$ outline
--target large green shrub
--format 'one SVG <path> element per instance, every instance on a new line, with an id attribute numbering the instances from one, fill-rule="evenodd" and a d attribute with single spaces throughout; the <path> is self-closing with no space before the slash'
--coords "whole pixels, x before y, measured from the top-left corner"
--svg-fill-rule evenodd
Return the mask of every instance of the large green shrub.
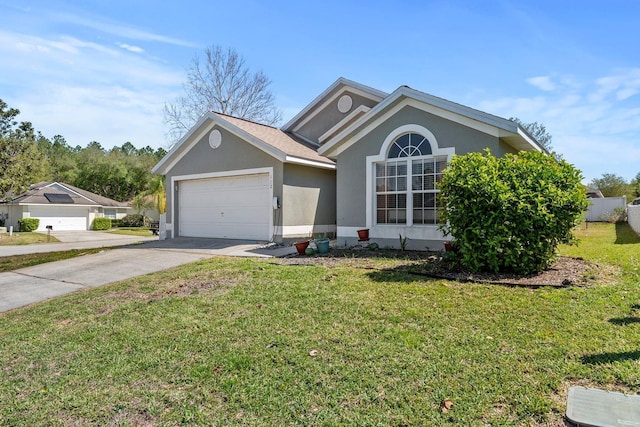
<path id="1" fill-rule="evenodd" d="M 141 227 L 148 226 L 150 222 L 150 218 L 140 214 L 130 214 L 120 219 L 120 227 Z"/>
<path id="2" fill-rule="evenodd" d="M 31 232 L 37 229 L 38 229 L 40 220 L 39 218 L 24 218 L 19 220 L 18 221 L 19 227 L 21 232 Z"/>
<path id="3" fill-rule="evenodd" d="M 98 217 L 94 219 L 93 224 L 93 229 L 96 230 L 108 230 L 112 227 L 111 219 L 106 217 Z"/>
<path id="4" fill-rule="evenodd" d="M 473 153 L 454 157 L 445 171 L 441 188 L 445 203 L 444 228 L 453 238 L 458 257 L 463 265 L 475 271 L 508 271 L 524 274 L 528 274 L 543 270 L 555 259 L 555 252 L 558 244 L 572 242 L 572 228 L 578 224 L 587 205 L 587 201 L 580 172 L 564 160 L 558 161 L 551 156 L 538 152 L 527 152 L 495 158 L 488 150 L 484 153 Z"/>

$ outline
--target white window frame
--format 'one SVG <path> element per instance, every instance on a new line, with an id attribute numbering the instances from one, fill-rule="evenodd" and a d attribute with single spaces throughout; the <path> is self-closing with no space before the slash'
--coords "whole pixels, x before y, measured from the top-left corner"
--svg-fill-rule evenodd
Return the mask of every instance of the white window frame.
<path id="1" fill-rule="evenodd" d="M 415 124 L 407 124 L 394 129 L 385 139 L 378 154 L 366 157 L 366 225 L 381 237 L 398 238 L 398 234 L 404 234 L 409 229 L 415 230 L 422 229 L 423 231 L 419 237 L 427 239 L 440 234 L 434 231 L 438 229 L 438 224 L 413 224 L 413 199 L 409 196 L 413 193 L 408 188 L 407 199 L 406 224 L 395 224 L 377 223 L 376 208 L 376 171 L 376 164 L 388 161 L 387 157 L 390 146 L 402 135 L 410 133 L 416 133 L 425 137 L 431 146 L 431 154 L 426 156 L 404 157 L 397 160 L 407 159 L 407 173 L 410 177 L 412 160 L 446 156 L 449 163 L 455 152 L 455 147 L 440 148 L 434 134 L 425 127 Z"/>

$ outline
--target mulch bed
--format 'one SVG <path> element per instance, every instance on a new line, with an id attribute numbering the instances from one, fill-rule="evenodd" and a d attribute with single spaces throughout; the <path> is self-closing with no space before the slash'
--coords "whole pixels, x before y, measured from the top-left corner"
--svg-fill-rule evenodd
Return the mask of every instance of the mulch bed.
<path id="1" fill-rule="evenodd" d="M 279 263 L 291 265 L 311 265 L 315 264 L 333 266 L 344 264 L 354 267 L 370 269 L 377 268 L 366 260 L 377 258 L 393 258 L 407 261 L 391 270 L 395 271 L 432 278 L 469 282 L 535 288 L 548 286 L 555 287 L 586 286 L 588 281 L 587 275 L 594 268 L 581 258 L 559 257 L 555 263 L 545 270 L 537 274 L 527 275 L 519 275 L 511 273 L 480 273 L 467 270 L 450 261 L 443 259 L 441 252 L 428 252 L 381 250 L 374 251 L 365 249 L 358 250 L 333 248 L 328 255 L 304 256 L 296 256 L 279 259 Z"/>

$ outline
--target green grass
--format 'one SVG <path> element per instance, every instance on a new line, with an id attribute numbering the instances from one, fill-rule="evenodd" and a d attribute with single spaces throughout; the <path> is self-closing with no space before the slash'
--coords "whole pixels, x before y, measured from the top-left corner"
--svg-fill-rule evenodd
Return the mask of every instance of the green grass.
<path id="1" fill-rule="evenodd" d="M 47 234 L 35 232 L 14 232 L 10 237 L 8 233 L 2 233 L 0 236 L 0 246 L 15 245 L 24 245 L 40 243 L 50 243 L 59 242 L 59 240 L 52 236 L 47 236 Z"/>
<path id="2" fill-rule="evenodd" d="M 0 272 L 5 272 L 12 271 L 40 264 L 67 259 L 100 252 L 111 249 L 112 248 L 95 248 L 93 249 L 81 249 L 73 250 L 42 253 L 38 253 L 23 255 L 19 255 L 4 257 L 0 257 Z"/>
<path id="3" fill-rule="evenodd" d="M 561 249 L 600 262 L 623 247 L 617 275 L 585 288 L 553 288 L 529 289 L 429 280 L 398 271 L 397 266 L 409 261 L 386 259 L 346 259 L 337 264 L 285 265 L 275 260 L 217 258 L 72 295 L 0 315 L 0 424 L 16 426 L 45 425 L 532 425 L 548 425 L 563 418 L 567 386 L 577 383 L 630 392 L 639 392 L 640 293 L 630 254 L 639 252 L 638 243 L 618 243 L 614 225 L 591 226 L 580 246 Z M 455 406 L 444 414 L 439 405 L 448 398 Z"/>
<path id="4" fill-rule="evenodd" d="M 126 235 L 139 236 L 152 236 L 153 234 L 148 228 L 140 227 L 127 227 L 125 228 L 115 228 L 108 231 L 109 233 L 114 234 Z"/>
<path id="5" fill-rule="evenodd" d="M 630 280 L 640 279 L 639 271 L 640 251 L 640 238 L 627 223 L 612 224 L 606 223 L 583 223 L 574 233 L 579 240 L 579 244 L 575 246 L 564 246 L 560 248 L 560 254 L 570 256 L 579 256 L 589 260 L 607 265 L 613 265 L 619 267 L 628 275 Z"/>

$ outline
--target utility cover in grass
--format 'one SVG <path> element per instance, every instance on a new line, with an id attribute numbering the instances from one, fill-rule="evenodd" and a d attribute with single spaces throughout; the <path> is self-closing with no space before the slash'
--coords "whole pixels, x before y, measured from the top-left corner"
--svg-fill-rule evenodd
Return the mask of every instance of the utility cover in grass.
<path id="1" fill-rule="evenodd" d="M 640 396 L 619 393 L 596 389 L 589 389 L 577 386 L 569 389 L 566 414 L 568 420 L 580 426 L 605 427 L 619 427 L 640 426 Z"/>

